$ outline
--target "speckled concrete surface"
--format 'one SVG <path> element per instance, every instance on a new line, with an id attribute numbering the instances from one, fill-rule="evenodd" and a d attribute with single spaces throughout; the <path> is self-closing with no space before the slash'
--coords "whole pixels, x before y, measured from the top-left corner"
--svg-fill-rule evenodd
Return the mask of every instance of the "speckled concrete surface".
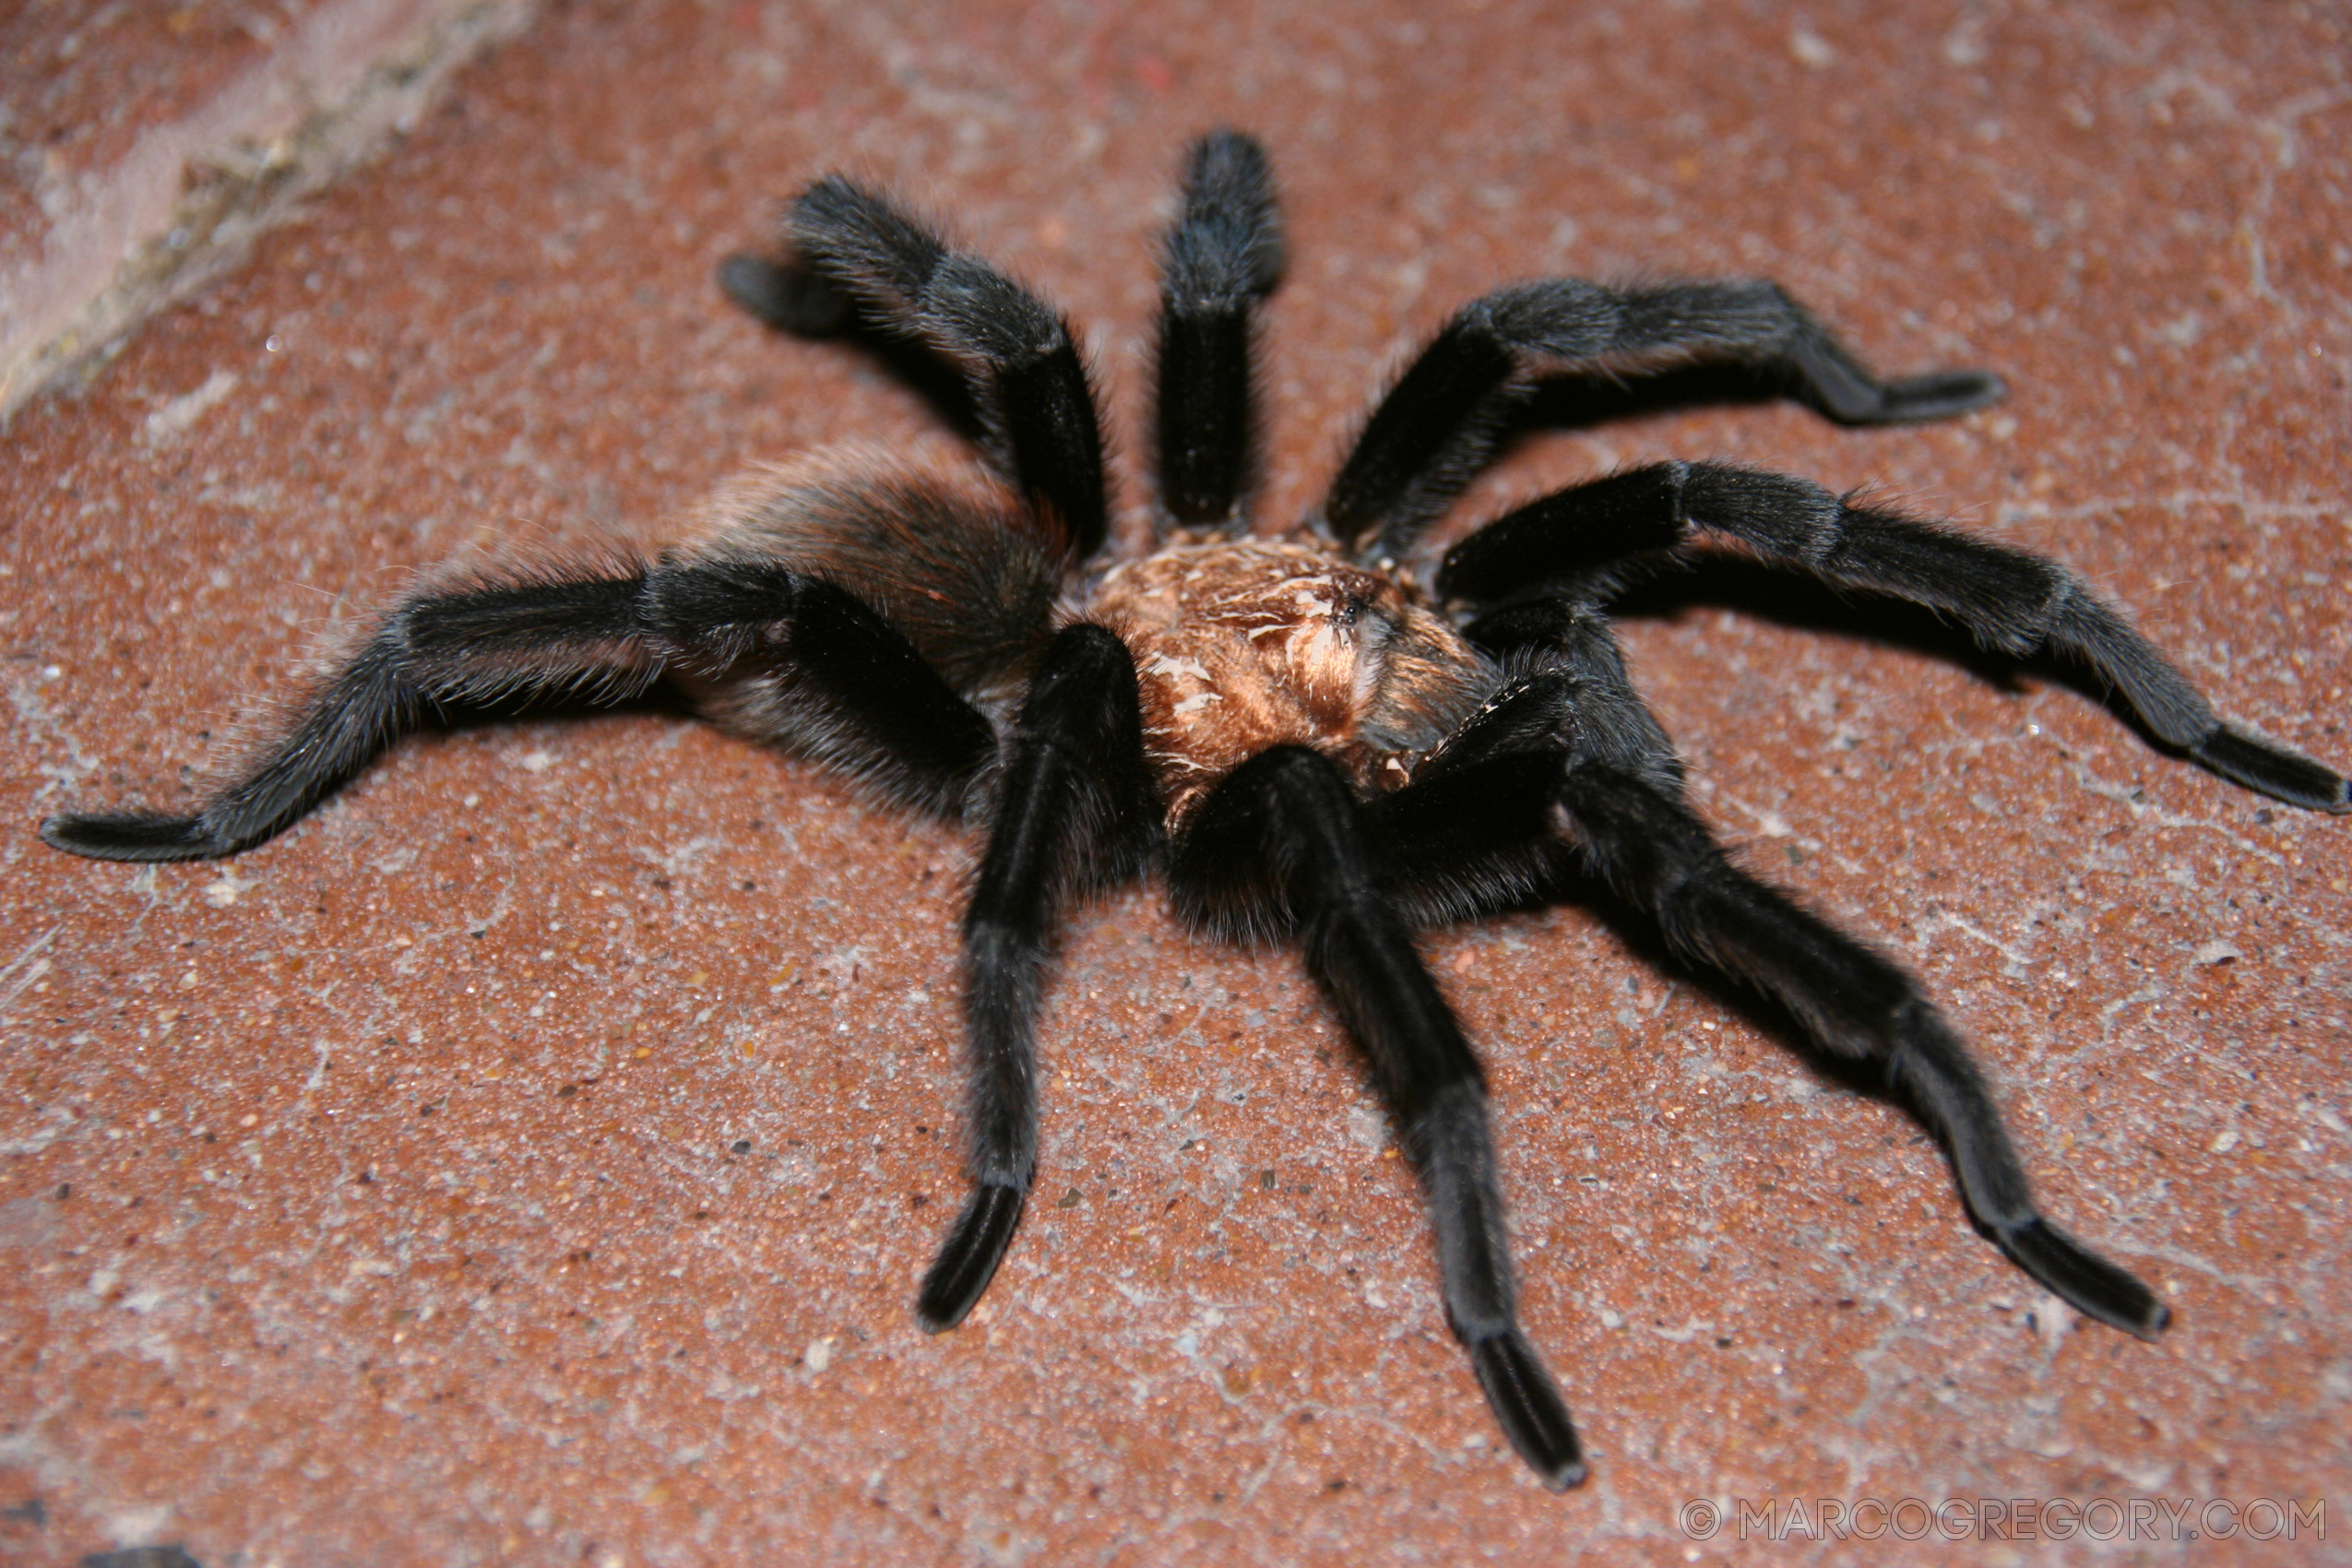
<path id="1" fill-rule="evenodd" d="M 67 861 L 31 833 L 56 808 L 181 802 L 298 681 L 303 653 L 453 553 L 645 540 L 738 463 L 851 436 L 910 442 L 936 430 L 921 400 L 850 349 L 779 340 L 734 315 L 709 278 L 814 173 L 847 165 L 929 200 L 1086 322 L 1123 433 L 1137 428 L 1153 238 L 1183 139 L 1217 122 L 1257 129 L 1277 159 L 1295 260 L 1270 313 L 1277 519 L 1308 504 L 1372 384 L 1456 301 L 1527 272 L 1770 272 L 1890 369 L 1983 363 L 2011 378 L 2009 404 L 1941 428 L 1842 432 L 1787 405 L 1657 411 L 1537 437 L 1462 512 L 1652 456 L 1728 456 L 1877 491 L 2062 556 L 2130 607 L 2233 714 L 2343 766 L 2352 505 L 2346 489 L 2352 255 L 2341 232 L 2352 113 L 2341 11 L 2086 6 L 1543 6 L 1297 7 L 569 6 L 468 76 L 429 124 L 192 307 L 151 324 L 89 393 L 22 413 L 0 465 L 8 741 L 1 786 L 0 1554 L 33 1564 L 174 1541 L 203 1563 L 2325 1561 L 2351 1534 L 2347 825 L 2268 805 L 2152 752 L 2085 693 L 1959 658 L 1942 632 L 1731 574 L 1645 599 L 1626 629 L 1638 677 L 1693 759 L 1696 800 L 1748 861 L 1914 966 L 1989 1060 L 2052 1210 L 2155 1280 L 2179 1321 L 2153 1348 L 2060 1311 L 1965 1225 L 1940 1159 L 1908 1121 L 1815 1077 L 1736 1002 L 1663 972 L 1574 908 L 1431 933 L 1426 945 L 1491 1064 L 1532 1318 L 1594 1449 L 1588 1486 L 1550 1496 L 1503 1449 L 1441 1317 L 1419 1200 L 1343 1042 L 1289 957 L 1201 945 L 1137 889 L 1075 922 L 1051 1016 L 1042 1193 L 980 1316 L 949 1336 L 916 1329 L 911 1289 L 958 1194 L 952 956 L 964 839 L 873 811 L 814 771 L 657 711 L 479 728 L 411 741 L 283 839 L 226 864 L 140 869 Z M 1823 1505 L 2069 1498 L 2167 1505 L 2113 1539 L 1824 1540 Z M 2210 1501 L 2324 1505 L 2326 1541 L 2182 1540 Z"/>

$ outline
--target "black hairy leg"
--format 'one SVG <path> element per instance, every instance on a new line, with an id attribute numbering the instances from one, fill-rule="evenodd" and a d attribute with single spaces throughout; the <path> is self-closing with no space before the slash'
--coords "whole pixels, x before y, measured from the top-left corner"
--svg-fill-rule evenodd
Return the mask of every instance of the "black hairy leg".
<path id="1" fill-rule="evenodd" d="M 2016 1265 L 2081 1312 L 2146 1338 L 2160 1333 L 2169 1315 L 2142 1282 L 2069 1237 L 2039 1214 L 1995 1102 L 1966 1048 L 1907 973 L 1731 862 L 1680 795 L 1679 784 L 1652 747 L 1660 735 L 1605 655 L 1587 645 L 1573 656 L 1527 667 L 1407 787 L 1371 806 L 1384 886 L 1401 901 L 1443 919 L 1514 890 L 1514 882 L 1547 868 L 1561 849 L 1657 929 L 1676 956 L 1762 993 L 1797 1020 L 1812 1046 L 1835 1062 L 1873 1074 L 1879 1087 L 1918 1115 L 1945 1148 L 1969 1214 Z M 1516 632 L 1534 623 L 1533 607 L 1516 607 Z"/>
<path id="2" fill-rule="evenodd" d="M 741 253 L 725 258 L 716 272 L 716 282 L 736 307 L 773 328 L 804 338 L 828 338 L 849 327 L 856 316 L 854 304 L 830 279 L 798 257 L 781 263 Z"/>
<path id="3" fill-rule="evenodd" d="M 1998 378 L 1981 371 L 1946 371 L 1892 381 L 1877 377 L 1777 285 L 1763 280 L 1678 282 L 1618 290 L 1572 278 L 1509 285 L 1473 301 L 1444 324 L 1374 409 L 1329 489 L 1320 515 L 1332 536 L 1369 563 L 1404 561 L 1419 536 L 1490 459 L 1510 416 L 1529 393 L 1531 372 L 1595 362 L 1646 362 L 1698 358 L 1753 363 L 1785 379 L 1794 393 L 1835 420 L 1861 425 L 1941 419 L 1996 401 L 2005 390 Z"/>
<path id="4" fill-rule="evenodd" d="M 1564 830 L 1589 869 L 1651 921 L 1681 956 L 1740 980 L 1783 1006 L 1828 1056 L 1875 1073 L 1885 1090 L 1918 1114 L 1945 1147 L 1969 1215 L 2013 1262 L 2051 1291 L 2085 1314 L 2147 1339 L 2162 1332 L 2170 1315 L 2143 1282 L 2058 1229 L 2040 1214 L 1990 1093 L 1961 1040 L 1906 972 L 1731 863 L 1686 804 L 1605 764 L 1570 765 L 1558 794 Z"/>
<path id="5" fill-rule="evenodd" d="M 2039 556 L 1968 536 L 1946 526 L 1850 503 L 1803 479 L 1722 464 L 1666 462 L 1632 469 L 1539 499 L 1482 528 L 1448 552 L 1435 579 L 1440 595 L 1477 604 L 1542 583 L 1584 595 L 1607 591 L 1615 571 L 1706 534 L 1728 539 L 1768 563 L 1795 568 L 1835 587 L 1886 594 L 1929 607 L 1958 622 L 1985 647 L 2014 659 L 2051 653 L 2078 660 L 2120 692 L 2153 736 L 2226 778 L 2299 807 L 2340 813 L 2352 809 L 2345 779 L 2321 764 L 2227 724 L 2186 677 L 2073 572 Z"/>
<path id="6" fill-rule="evenodd" d="M 1194 813 L 1174 849 L 1170 878 L 1178 905 L 1194 922 L 1226 932 L 1290 929 L 1398 1114 L 1407 1148 L 1429 1199 L 1451 1326 L 1467 1348 L 1493 1413 L 1517 1452 L 1550 1488 L 1565 1489 L 1582 1481 L 1586 1467 L 1570 1415 L 1550 1375 L 1521 1329 L 1482 1074 L 1465 1037 L 1416 950 L 1407 922 L 1378 886 L 1379 865 L 1355 795 L 1336 764 L 1304 747 L 1280 746 L 1262 753 L 1229 774 Z"/>
<path id="7" fill-rule="evenodd" d="M 1146 766 L 1134 661 L 1123 643 L 1102 627 L 1079 623 L 1058 634 L 1032 683 L 1004 750 L 988 838 L 963 926 L 964 1006 L 969 1053 L 970 1170 L 976 1187 L 921 1286 L 918 1312 L 933 1331 L 955 1325 L 970 1311 L 994 1274 L 1019 1218 L 1033 1177 L 1037 1145 L 1035 1030 L 1056 911 L 1072 895 L 1136 875 L 1158 832 L 1156 801 Z"/>
<path id="8" fill-rule="evenodd" d="M 1086 559 L 1104 541 L 1109 512 L 1099 417 L 1088 376 L 1064 321 L 1053 309 L 976 255 L 956 249 L 884 196 L 841 175 L 815 182 L 795 203 L 787 221 L 788 236 L 803 262 L 873 314 L 884 327 L 925 343 L 961 368 L 984 428 L 989 456 L 1002 472 L 1064 531 L 1071 562 Z M 811 308 L 804 298 L 778 304 L 786 312 Z M 740 300 L 759 314 L 762 301 Z"/>
<path id="9" fill-rule="evenodd" d="M 365 643 L 312 695 L 286 732 L 240 777 L 193 814 L 67 814 L 46 820 L 40 831 L 52 846 L 86 856 L 132 861 L 224 857 L 272 838 L 396 740 L 445 708 L 549 695 L 614 703 L 641 693 L 667 674 L 707 680 L 754 664 L 765 674 L 788 673 L 800 738 L 907 803 L 954 818 L 994 749 L 990 724 L 921 660 L 905 638 L 853 596 L 828 583 L 770 562 L 656 565 L 609 576 L 549 577 L 419 592 L 394 607 Z"/>
<path id="10" fill-rule="evenodd" d="M 1160 264 L 1161 303 L 1158 356 L 1157 465 L 1162 507 L 1174 526 L 1235 534 L 1247 531 L 1246 505 L 1256 477 L 1259 422 L 1253 352 L 1256 307 L 1279 279 L 1284 261 L 1283 238 L 1265 153 L 1251 137 L 1220 130 L 1198 139 L 1188 151 L 1180 218 L 1166 238 Z"/>

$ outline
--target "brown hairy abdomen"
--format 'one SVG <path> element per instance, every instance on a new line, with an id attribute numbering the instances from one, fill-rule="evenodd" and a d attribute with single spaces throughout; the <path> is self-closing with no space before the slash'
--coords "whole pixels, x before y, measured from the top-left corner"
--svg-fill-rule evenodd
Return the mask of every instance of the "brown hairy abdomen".
<path id="1" fill-rule="evenodd" d="M 684 559 L 772 561 L 811 573 L 849 591 L 882 613 L 956 690 L 973 698 L 1007 697 L 1029 673 L 1051 633 L 1062 576 L 1058 541 L 1045 537 L 1016 495 L 944 454 L 918 453 L 913 459 L 870 445 L 829 448 L 795 463 L 756 468 L 732 481 L 705 507 L 696 534 L 677 552 Z"/>

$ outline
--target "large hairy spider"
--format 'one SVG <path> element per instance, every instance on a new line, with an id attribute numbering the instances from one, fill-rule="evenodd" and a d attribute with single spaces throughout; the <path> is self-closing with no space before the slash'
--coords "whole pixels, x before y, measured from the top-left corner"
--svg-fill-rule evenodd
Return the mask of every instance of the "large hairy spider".
<path id="1" fill-rule="evenodd" d="M 281 832 L 391 741 L 446 706 L 552 695 L 616 701 L 669 681 L 720 725 L 830 763 L 897 805 L 985 828 L 962 935 L 973 1190 L 920 1289 L 919 1314 L 934 1330 L 961 1321 L 999 1267 L 1034 1181 L 1038 1135 L 1035 1030 L 1055 921 L 1073 899 L 1158 865 L 1189 923 L 1229 939 L 1295 939 L 1393 1105 L 1433 1218 L 1447 1312 L 1503 1431 L 1548 1486 L 1574 1486 L 1586 1471 L 1568 1410 L 1520 1324 L 1479 1063 L 1415 948 L 1413 929 L 1555 896 L 1564 872 L 1603 885 L 1682 960 L 1760 992 L 1798 1022 L 1813 1050 L 1876 1079 L 1942 1140 L 1972 1219 L 2018 1266 L 2086 1315 L 2152 1338 L 2169 1316 L 2146 1286 L 2042 1217 L 1985 1081 L 1952 1028 L 1903 970 L 1732 863 L 1683 798 L 1678 757 L 1627 679 L 1606 608 L 1631 576 L 1719 540 L 1770 565 L 1930 607 L 2003 655 L 2072 658 L 2109 684 L 2158 742 L 2240 784 L 2307 809 L 2347 810 L 2342 777 L 2230 725 L 2120 614 L 2055 563 L 1840 498 L 1806 481 L 1714 463 L 1657 463 L 1568 488 L 1498 517 L 1417 572 L 1416 541 L 1496 451 L 1539 374 L 1580 366 L 1625 373 L 1697 358 L 1743 366 L 1851 424 L 1939 419 L 1999 398 L 1998 379 L 1970 371 L 1882 381 L 1772 282 L 1678 282 L 1619 289 L 1562 278 L 1506 285 L 1455 312 L 1375 407 L 1316 513 L 1280 540 L 1254 535 L 1253 314 L 1283 269 L 1283 243 L 1264 152 L 1245 136 L 1218 132 L 1194 145 L 1160 267 L 1154 548 L 1105 566 L 1109 505 L 1098 406 L 1066 325 L 1051 307 L 867 187 L 836 175 L 809 187 L 789 214 L 790 266 L 737 258 L 720 275 L 731 295 L 772 324 L 811 330 L 853 319 L 939 354 L 960 374 L 992 478 L 857 449 L 756 471 L 719 493 L 687 537 L 647 563 L 442 579 L 402 599 L 246 771 L 192 815 L 65 814 L 42 828 L 57 849 L 129 861 L 230 856 Z"/>

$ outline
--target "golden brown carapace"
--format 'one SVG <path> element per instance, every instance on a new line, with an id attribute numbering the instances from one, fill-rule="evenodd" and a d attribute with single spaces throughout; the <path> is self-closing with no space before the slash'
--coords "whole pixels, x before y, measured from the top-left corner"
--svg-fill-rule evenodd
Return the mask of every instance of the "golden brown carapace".
<path id="1" fill-rule="evenodd" d="M 1307 545 L 1245 540 L 1171 546 L 1109 571 L 1080 612 L 1118 633 L 1135 656 L 1146 747 L 1171 826 L 1222 777 L 1257 752 L 1283 743 L 1305 744 L 1336 758 L 1367 789 L 1403 785 L 1420 757 L 1467 717 L 1493 682 L 1492 666 L 1404 586 Z"/>

